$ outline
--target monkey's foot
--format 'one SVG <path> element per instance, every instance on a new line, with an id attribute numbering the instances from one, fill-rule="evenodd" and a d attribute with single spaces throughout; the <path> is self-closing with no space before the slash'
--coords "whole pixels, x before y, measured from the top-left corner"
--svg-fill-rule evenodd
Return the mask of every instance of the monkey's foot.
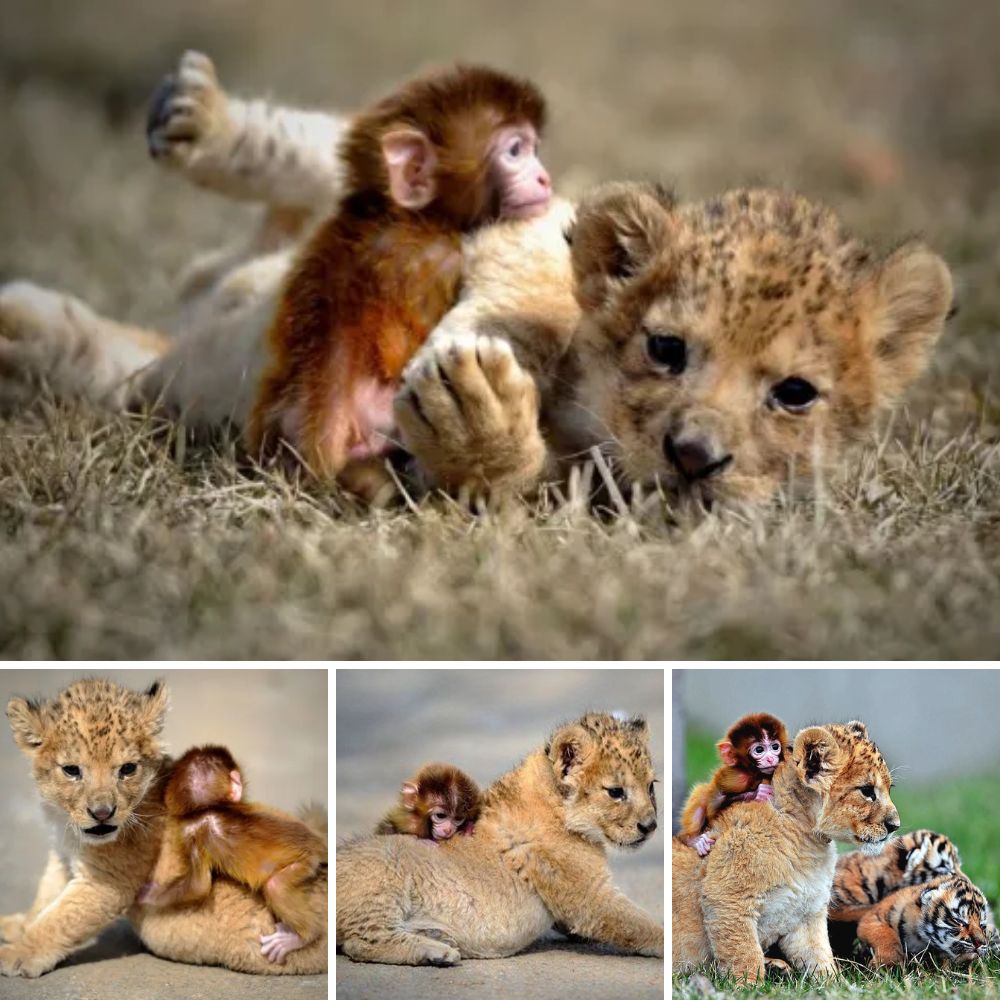
<path id="1" fill-rule="evenodd" d="M 394 411 L 405 445 L 437 486 L 474 493 L 521 492 L 535 485 L 545 465 L 546 449 L 538 427 L 538 391 L 533 379 L 519 364 L 508 342 L 496 337 L 460 334 L 438 337 L 419 352 L 404 371 L 402 388 L 396 397 Z"/>
<path id="2" fill-rule="evenodd" d="M 163 79 L 152 97 L 148 112 L 146 129 L 148 146 L 151 156 L 169 166 L 180 168 L 194 168 L 203 157 L 216 157 L 228 142 L 231 129 L 228 111 L 228 99 L 218 80 L 214 65 L 209 57 L 197 51 L 189 50 L 182 55 L 176 71 Z"/>
<path id="3" fill-rule="evenodd" d="M 714 845 L 716 837 L 703 833 L 693 840 L 691 844 L 700 856 L 704 857 L 708 855 Z"/>
<path id="4" fill-rule="evenodd" d="M 284 964 L 285 958 L 288 954 L 303 947 L 304 943 L 303 939 L 287 925 L 282 922 L 277 922 L 275 930 L 272 934 L 260 936 L 261 953 L 268 961 L 278 964 Z"/>

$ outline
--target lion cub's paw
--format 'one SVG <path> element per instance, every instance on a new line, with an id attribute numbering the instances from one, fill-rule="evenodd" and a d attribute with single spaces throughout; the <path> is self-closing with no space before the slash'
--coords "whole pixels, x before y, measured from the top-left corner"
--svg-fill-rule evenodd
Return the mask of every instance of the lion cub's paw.
<path id="1" fill-rule="evenodd" d="M 425 939 L 414 948 L 414 964 L 424 964 L 444 966 L 452 966 L 460 963 L 461 957 L 458 950 L 444 943 Z"/>
<path id="2" fill-rule="evenodd" d="M 545 462 L 545 449 L 538 427 L 538 390 L 531 376 L 520 366 L 509 344 L 503 339 L 464 333 L 437 337 L 415 356 L 404 372 L 402 388 L 395 401 L 395 415 L 407 447 L 436 482 L 449 487 L 522 488 L 538 476 Z"/>
<path id="3" fill-rule="evenodd" d="M 197 155 L 201 147 L 223 129 L 226 119 L 226 96 L 219 83 L 214 65 L 209 57 L 197 51 L 189 50 L 182 55 L 176 72 L 168 75 L 162 80 L 154 94 L 148 111 L 146 133 L 150 154 L 168 165 L 185 166 Z"/>

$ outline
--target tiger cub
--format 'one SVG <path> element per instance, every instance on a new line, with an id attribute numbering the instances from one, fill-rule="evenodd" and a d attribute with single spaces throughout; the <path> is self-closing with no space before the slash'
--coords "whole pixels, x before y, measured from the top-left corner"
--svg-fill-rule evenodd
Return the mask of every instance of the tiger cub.
<path id="1" fill-rule="evenodd" d="M 927 830 L 919 830 L 898 837 L 889 843 L 879 855 L 869 855 L 856 851 L 840 856 L 837 861 L 828 915 L 828 927 L 831 946 L 835 954 L 842 957 L 853 957 L 857 922 L 875 905 L 896 889 L 928 882 L 934 878 L 961 872 L 959 853 L 954 844 L 944 835 Z"/>
<path id="2" fill-rule="evenodd" d="M 966 964 L 986 955 L 993 945 L 995 932 L 988 904 L 980 890 L 963 874 L 953 874 L 933 879 L 928 883 L 902 887 L 868 908 L 858 923 L 857 933 L 860 941 L 872 949 L 870 968 L 903 964 L 907 957 L 923 955 L 941 959 L 948 963 Z"/>
<path id="3" fill-rule="evenodd" d="M 946 836 L 927 830 L 919 830 L 898 837 L 889 843 L 879 855 L 869 855 L 856 851 L 840 856 L 837 861 L 828 916 L 830 920 L 856 922 L 870 906 L 898 888 L 925 883 L 940 876 L 961 873 L 961 862 L 957 848 Z"/>

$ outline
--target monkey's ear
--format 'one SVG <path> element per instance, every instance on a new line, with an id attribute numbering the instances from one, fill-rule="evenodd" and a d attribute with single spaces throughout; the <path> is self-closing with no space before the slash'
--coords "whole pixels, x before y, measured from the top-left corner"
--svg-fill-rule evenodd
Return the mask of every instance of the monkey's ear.
<path id="1" fill-rule="evenodd" d="M 737 760 L 732 743 L 727 740 L 718 742 L 717 747 L 721 760 L 726 764 L 733 767 L 737 762 Z"/>
<path id="2" fill-rule="evenodd" d="M 593 737 L 585 728 L 577 724 L 571 724 L 562 727 L 553 734 L 546 751 L 561 792 L 566 797 L 578 787 L 583 766 L 593 750 Z"/>
<path id="3" fill-rule="evenodd" d="M 39 703 L 15 696 L 8 703 L 6 711 L 15 743 L 24 753 L 31 754 L 43 744 L 47 728 L 42 708 Z"/>
<path id="4" fill-rule="evenodd" d="M 649 185 L 631 183 L 612 183 L 600 187 L 581 202 L 572 234 L 572 255 L 576 296 L 583 310 L 600 309 L 613 292 L 645 268 L 668 244 L 670 236 L 669 210 L 673 204 L 664 191 Z"/>
<path id="5" fill-rule="evenodd" d="M 409 781 L 401 783 L 401 800 L 404 808 L 411 810 L 414 809 L 416 800 L 418 795 L 418 788 L 416 784 Z"/>
<path id="6" fill-rule="evenodd" d="M 410 127 L 400 127 L 384 133 L 381 138 L 381 148 L 389 180 L 389 192 L 393 200 L 401 207 L 413 210 L 425 208 L 434 199 L 436 192 L 435 177 L 438 159 L 432 144 L 421 130 Z"/>
<path id="7" fill-rule="evenodd" d="M 801 781 L 807 786 L 823 791 L 827 791 L 840 764 L 843 752 L 833 733 L 824 727 L 812 726 L 797 734 L 793 747 L 792 761 Z"/>

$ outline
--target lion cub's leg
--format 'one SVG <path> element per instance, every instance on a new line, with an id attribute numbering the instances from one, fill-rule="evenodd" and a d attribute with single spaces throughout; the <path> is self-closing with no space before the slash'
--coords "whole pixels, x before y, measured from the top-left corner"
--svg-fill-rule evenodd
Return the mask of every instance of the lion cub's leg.
<path id="1" fill-rule="evenodd" d="M 34 901 L 27 912 L 0 917 L 0 938 L 10 942 L 16 941 L 22 936 L 25 926 L 29 923 L 50 903 L 62 892 L 68 881 L 68 874 L 66 868 L 54 851 L 49 851 L 46 867 L 39 884 Z"/>
<path id="2" fill-rule="evenodd" d="M 443 942 L 409 932 L 397 931 L 386 933 L 376 941 L 353 937 L 345 938 L 342 947 L 344 954 L 357 961 L 374 962 L 387 964 L 416 965 L 426 964 L 447 966 L 459 964 L 461 956 L 457 949 Z"/>
<path id="3" fill-rule="evenodd" d="M 741 898 L 738 905 L 731 906 L 719 905 L 715 900 L 710 907 L 706 906 L 706 927 L 712 952 L 721 971 L 749 983 L 756 983 L 765 977 L 765 962 L 754 919 L 746 914 L 745 900 Z"/>
<path id="4" fill-rule="evenodd" d="M 780 943 L 782 951 L 796 969 L 815 975 L 837 975 L 837 965 L 830 946 L 826 912 L 824 911 L 810 917 L 781 939 Z"/>
<path id="5" fill-rule="evenodd" d="M 37 396 L 39 384 L 46 384 L 58 398 L 86 398 L 118 409 L 123 405 L 128 393 L 130 377 L 163 354 L 171 341 L 156 332 L 116 322 L 101 316 L 74 296 L 41 287 L 25 281 L 16 281 L 0 287 L 0 402 L 7 406 L 31 403 Z"/>
<path id="6" fill-rule="evenodd" d="M 196 184 L 237 199 L 260 201 L 281 209 L 315 212 L 336 204 L 343 181 L 337 148 L 346 126 L 346 119 L 324 113 L 293 110 L 261 100 L 245 101 L 227 94 L 220 84 L 211 58 L 199 52 L 189 51 L 183 54 L 175 72 L 164 78 L 152 98 L 147 120 L 147 138 L 151 155 L 162 164 L 177 171 Z"/>

